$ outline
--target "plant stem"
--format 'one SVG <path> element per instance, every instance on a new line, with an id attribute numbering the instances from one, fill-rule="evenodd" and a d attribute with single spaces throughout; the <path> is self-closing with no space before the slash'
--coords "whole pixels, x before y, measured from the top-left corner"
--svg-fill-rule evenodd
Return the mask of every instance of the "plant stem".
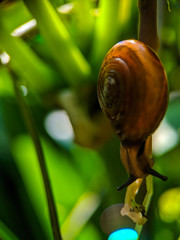
<path id="1" fill-rule="evenodd" d="M 1 220 L 0 223 L 0 239 L 3 240 L 13 240 L 11 239 L 15 240 L 19 240 L 20 239 L 16 236 L 15 235 Z"/>
<path id="2" fill-rule="evenodd" d="M 36 127 L 35 123 L 30 110 L 25 102 L 22 95 L 19 90 L 17 84 L 17 79 L 16 75 L 12 72 L 11 72 L 14 85 L 15 92 L 17 100 L 18 103 L 23 117 L 30 135 L 34 144 L 36 151 L 41 171 L 44 183 L 45 190 L 46 194 L 49 211 L 51 225 L 54 238 L 54 240 L 62 240 L 62 239 L 59 226 L 58 221 L 55 204 L 54 202 L 53 195 L 47 170 L 47 168 L 43 151 Z"/>
<path id="3" fill-rule="evenodd" d="M 91 71 L 90 66 L 80 51 L 74 43 L 71 38 L 67 30 L 61 20 L 58 14 L 54 8 L 48 0 L 23 0 L 26 5 L 30 11 L 37 21 L 37 24 L 50 49 L 56 63 L 62 71 L 67 80 L 72 87 L 77 86 L 82 83 L 87 81 Z"/>
<path id="4" fill-rule="evenodd" d="M 150 0 L 152 1 L 146 0 L 138 0 L 139 14 L 139 40 L 143 42 L 148 45 L 157 52 L 159 48 L 159 41 L 157 31 L 157 0 Z"/>
<path id="5" fill-rule="evenodd" d="M 150 0 L 152 1 L 146 0 L 138 0 L 139 16 L 139 40 L 150 46 L 153 50 L 157 52 L 159 48 L 159 40 L 157 32 L 157 0 Z M 153 179 L 151 175 L 149 175 L 146 179 L 146 188 L 147 192 L 142 205 L 145 206 L 146 211 L 148 210 L 151 200 L 153 193 Z M 138 233 L 140 237 L 143 225 L 140 225 L 136 224 L 135 229 Z M 153 153 L 152 152 L 152 143 L 149 150 L 149 152 Z"/>
<path id="6" fill-rule="evenodd" d="M 129 23 L 132 13 L 133 6 L 131 6 L 135 3 L 134 2 L 133 0 L 128 0 L 124 1 L 120 1 L 119 7 L 118 22 L 119 33 L 121 32 L 123 28 L 127 28 L 127 26 Z"/>
<path id="7" fill-rule="evenodd" d="M 146 212 L 148 211 L 151 200 L 153 193 L 153 178 L 150 174 L 147 178 L 146 176 L 146 195 L 143 201 L 142 206 L 144 206 L 146 210 Z M 139 236 L 140 236 L 143 226 L 143 225 L 136 224 L 135 226 L 135 230 L 136 230 Z"/>
<path id="8" fill-rule="evenodd" d="M 115 0 L 111 1 L 107 0 L 100 0 L 99 13 L 99 15 L 96 21 L 95 29 L 95 33 L 93 43 L 91 58 L 92 65 L 94 65 L 98 69 L 105 55 L 110 48 L 115 44 L 116 40 L 118 21 L 119 1 L 120 0 Z"/>
<path id="9" fill-rule="evenodd" d="M 11 67 L 17 72 L 17 74 L 26 79 L 31 86 L 38 91 L 41 92 L 48 89 L 53 83 L 53 77 L 52 79 L 53 73 L 48 67 L 30 48 L 22 39 L 13 37 L 9 34 L 5 27 L 1 18 L 0 19 L 0 47 L 4 50 L 9 54 L 11 59 L 10 62 Z"/>
<path id="10" fill-rule="evenodd" d="M 82 50 L 86 51 L 88 48 L 89 47 L 93 31 L 93 26 L 94 20 L 92 15 L 90 11 L 91 11 L 92 7 L 92 1 L 88 0 L 74 0 L 74 12 L 76 24 L 77 34 L 77 40 L 76 41 L 78 45 Z"/>

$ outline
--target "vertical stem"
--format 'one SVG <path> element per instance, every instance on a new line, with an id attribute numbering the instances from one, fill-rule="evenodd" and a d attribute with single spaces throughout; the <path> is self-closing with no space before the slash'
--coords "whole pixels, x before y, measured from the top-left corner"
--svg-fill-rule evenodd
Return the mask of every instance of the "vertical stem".
<path id="1" fill-rule="evenodd" d="M 180 55 L 180 30 L 179 32 L 180 26 L 180 9 L 177 10 L 178 12 L 177 16 L 176 14 L 177 18 L 177 22 L 175 28 L 176 29 L 177 41 L 178 54 Z"/>
<path id="2" fill-rule="evenodd" d="M 112 46 L 116 42 L 116 38 L 118 22 L 118 20 L 119 0 L 115 0 L 111 1 L 107 0 L 100 0 L 99 7 L 99 15 L 96 21 L 95 27 L 95 31 L 93 43 L 92 50 L 90 58 L 92 65 L 96 67 L 100 65 L 106 53 Z"/>
<path id="3" fill-rule="evenodd" d="M 76 41 L 77 41 L 79 47 L 84 51 L 86 51 L 87 48 L 89 48 L 90 43 L 93 30 L 93 26 L 94 20 L 92 15 L 90 11 L 91 11 L 92 7 L 92 1 L 88 0 L 74 0 L 74 8 L 76 9 L 74 14 L 75 16 L 76 25 L 77 29 L 77 35 L 78 37 Z"/>
<path id="4" fill-rule="evenodd" d="M 34 144 L 36 151 L 41 171 L 44 183 L 45 190 L 46 194 L 49 211 L 51 225 L 54 238 L 54 240 L 62 240 L 62 239 L 59 226 L 58 221 L 53 195 L 47 170 L 45 159 L 42 148 L 41 144 L 36 127 L 35 123 L 30 110 L 27 106 L 18 88 L 16 80 L 17 80 L 15 75 L 16 74 L 12 73 L 12 78 L 13 80 L 16 97 L 23 117 Z"/>
<path id="5" fill-rule="evenodd" d="M 150 204 L 153 193 L 153 178 L 150 174 L 146 179 L 146 190 L 147 192 L 143 201 L 143 204 L 142 204 L 145 208 L 147 213 Z M 143 225 L 136 224 L 135 226 L 135 230 L 136 230 L 139 236 L 140 236 L 142 229 Z"/>
<path id="6" fill-rule="evenodd" d="M 146 179 L 146 189 L 148 194 L 146 194 L 145 199 L 144 197 L 143 203 L 142 205 L 146 207 L 148 209 L 150 204 L 151 198 L 153 194 L 153 183 L 152 178 L 153 178 L 150 174 Z"/>
<path id="7" fill-rule="evenodd" d="M 150 46 L 153 50 L 157 52 L 159 48 L 159 40 L 157 32 L 157 0 L 150 0 L 152 1 L 146 0 L 138 0 L 139 16 L 139 40 Z M 147 192 L 143 202 L 143 206 L 145 206 L 146 210 L 148 210 L 153 192 L 153 180 L 152 176 L 149 175 L 146 179 L 146 188 Z M 135 229 L 138 233 L 140 235 L 143 226 L 141 225 L 136 224 Z M 152 143 L 149 150 L 152 154 Z M 151 140 L 152 142 L 152 137 Z"/>
<path id="8" fill-rule="evenodd" d="M 146 0 L 138 0 L 139 14 L 139 40 L 143 42 L 148 45 L 156 51 L 158 51 L 159 47 L 159 41 L 157 31 L 157 0 L 150 0 L 152 1 Z"/>

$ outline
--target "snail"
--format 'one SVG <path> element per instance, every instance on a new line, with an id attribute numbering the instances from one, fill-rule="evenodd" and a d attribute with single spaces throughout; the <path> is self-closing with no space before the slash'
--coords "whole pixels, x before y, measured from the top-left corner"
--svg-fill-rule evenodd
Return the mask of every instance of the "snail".
<path id="1" fill-rule="evenodd" d="M 111 123 L 116 133 L 120 139 L 120 150 L 121 160 L 130 177 L 118 190 L 128 186 L 139 178 L 145 178 L 150 174 L 159 178 L 165 181 L 167 177 L 160 174 L 152 168 L 154 163 L 151 154 L 151 136 L 158 126 L 163 118 L 165 114 L 168 102 L 168 89 L 166 73 L 160 60 L 154 51 L 148 46 L 142 42 L 135 40 L 125 40 L 118 43 L 111 48 L 104 59 L 101 67 L 97 86 L 98 98 L 101 109 L 111 121 Z"/>

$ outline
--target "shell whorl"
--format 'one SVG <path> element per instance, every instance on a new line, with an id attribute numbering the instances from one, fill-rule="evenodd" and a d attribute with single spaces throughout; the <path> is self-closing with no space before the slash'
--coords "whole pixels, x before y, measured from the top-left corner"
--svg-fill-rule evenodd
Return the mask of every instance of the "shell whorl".
<path id="1" fill-rule="evenodd" d="M 111 121 L 114 128 L 122 143 L 123 144 L 131 145 L 145 140 L 149 135 L 153 133 L 164 116 L 167 107 L 168 97 L 168 91 L 166 75 L 163 67 L 159 59 L 152 49 L 140 41 L 132 40 L 127 40 L 118 43 L 112 47 L 105 57 L 101 67 L 98 83 L 98 97 L 101 108 Z"/>

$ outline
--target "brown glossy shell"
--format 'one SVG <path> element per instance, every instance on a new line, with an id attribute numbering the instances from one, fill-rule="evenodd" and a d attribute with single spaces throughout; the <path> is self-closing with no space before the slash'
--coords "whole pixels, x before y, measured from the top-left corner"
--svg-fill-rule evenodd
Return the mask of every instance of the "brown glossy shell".
<path id="1" fill-rule="evenodd" d="M 118 43 L 112 47 L 105 57 L 101 67 L 98 83 L 98 97 L 101 108 L 111 121 L 114 128 L 122 143 L 122 144 L 127 145 L 135 144 L 144 140 L 155 131 L 165 114 L 168 101 L 168 90 L 166 74 L 162 65 L 159 59 L 152 49 L 140 41 L 132 40 L 127 40 Z"/>

